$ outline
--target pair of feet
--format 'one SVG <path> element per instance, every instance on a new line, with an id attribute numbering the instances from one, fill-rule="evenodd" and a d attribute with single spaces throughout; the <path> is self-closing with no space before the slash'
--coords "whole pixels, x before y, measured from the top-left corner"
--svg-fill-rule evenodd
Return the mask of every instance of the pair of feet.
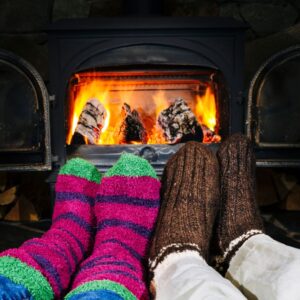
<path id="1" fill-rule="evenodd" d="M 159 197 L 160 183 L 153 169 L 146 160 L 130 154 L 123 154 L 117 163 L 102 177 L 95 167 L 81 159 L 73 159 L 61 168 L 56 184 L 56 197 L 51 228 L 40 238 L 35 238 L 24 243 L 20 248 L 8 250 L 0 254 L 0 299 L 33 299 L 37 300 L 60 299 L 69 291 L 65 298 L 69 300 L 90 299 L 130 300 L 143 299 L 148 299 L 148 294 L 145 277 L 145 263 L 150 236 L 152 232 L 160 204 Z"/>
<path id="2" fill-rule="evenodd" d="M 211 261 L 212 257 L 208 254 L 213 253 L 217 258 L 219 270 L 224 272 L 234 254 L 245 241 L 254 234 L 262 233 L 263 226 L 255 198 L 255 160 L 250 142 L 244 136 L 235 134 L 222 143 L 216 155 L 203 145 L 195 142 L 189 142 L 174 155 L 167 164 L 162 179 L 161 197 L 162 205 L 160 209 L 153 241 L 150 250 L 150 270 L 153 275 L 157 266 L 171 253 L 189 250 L 196 251 L 207 261 Z"/>
<path id="3" fill-rule="evenodd" d="M 158 213 L 160 184 L 152 168 L 147 161 L 132 155 L 125 154 L 103 177 L 99 186 L 100 175 L 94 166 L 80 159 L 71 160 L 61 169 L 56 186 L 56 198 L 52 227 L 40 238 L 27 241 L 19 248 L 6 251 L 0 254 L 0 296 L 4 299 L 33 299 L 38 300 L 59 299 L 69 290 L 66 299 L 70 300 L 89 299 L 132 300 L 148 298 L 145 276 L 145 261 L 152 231 Z M 209 259 L 210 243 L 213 236 L 223 262 L 228 262 L 240 245 L 252 235 L 261 232 L 262 226 L 255 199 L 254 186 L 254 157 L 249 143 L 243 136 L 235 135 L 222 143 L 216 157 L 202 144 L 193 142 L 187 143 L 171 158 L 166 167 L 162 178 L 161 205 L 155 232 L 150 249 L 150 270 L 154 271 L 157 265 L 170 253 L 183 251 L 189 249 L 198 251 L 203 258 Z M 70 288 L 71 277 L 73 282 Z"/>

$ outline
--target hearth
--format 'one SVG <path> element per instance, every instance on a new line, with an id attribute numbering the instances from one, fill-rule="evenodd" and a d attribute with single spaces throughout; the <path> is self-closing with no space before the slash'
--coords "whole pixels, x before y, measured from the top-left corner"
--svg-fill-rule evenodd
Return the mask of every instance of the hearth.
<path id="1" fill-rule="evenodd" d="M 235 132 L 243 132 L 245 107 L 243 96 L 243 44 L 245 25 L 231 19 L 223 18 L 195 18 L 131 17 L 133 18 L 70 20 L 61 21 L 52 25 L 49 31 L 50 57 L 50 89 L 55 98 L 51 113 L 52 152 L 58 166 L 64 163 L 67 158 L 78 156 L 91 160 L 100 170 L 104 171 L 114 163 L 122 151 L 130 152 L 146 157 L 160 174 L 169 157 L 185 142 L 192 139 L 207 143 L 208 147 L 215 148 L 222 139 Z"/>

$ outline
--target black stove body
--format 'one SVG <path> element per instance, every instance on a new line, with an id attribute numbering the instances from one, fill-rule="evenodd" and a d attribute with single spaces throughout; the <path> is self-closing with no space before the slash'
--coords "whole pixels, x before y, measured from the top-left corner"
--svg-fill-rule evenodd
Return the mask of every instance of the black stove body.
<path id="1" fill-rule="evenodd" d="M 49 28 L 50 70 L 51 126 L 52 153 L 55 165 L 60 166 L 70 157 L 79 156 L 89 160 L 101 170 L 105 170 L 112 165 L 123 151 L 135 153 L 148 159 L 160 174 L 167 160 L 182 145 L 94 145 L 66 146 L 66 140 L 68 104 L 68 90 L 71 78 L 77 73 L 96 70 L 115 72 L 125 69 L 127 73 L 134 71 L 172 72 L 185 74 L 191 71 L 202 72 L 207 78 L 213 76 L 219 95 L 218 105 L 219 111 L 220 133 L 223 138 L 235 132 L 244 132 L 245 122 L 245 106 L 243 94 L 244 40 L 245 25 L 232 19 L 222 18 L 210 18 L 194 17 L 190 18 L 164 17 L 128 17 L 124 18 L 66 20 L 55 23 Z M 211 143 L 210 147 L 214 148 L 218 146 Z"/>

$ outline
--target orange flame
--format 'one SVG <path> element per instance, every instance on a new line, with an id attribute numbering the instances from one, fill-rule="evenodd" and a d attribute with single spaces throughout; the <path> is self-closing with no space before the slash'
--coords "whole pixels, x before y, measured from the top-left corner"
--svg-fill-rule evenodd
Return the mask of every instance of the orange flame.
<path id="1" fill-rule="evenodd" d="M 69 123 L 70 124 L 66 143 L 70 144 L 78 122 L 81 113 L 87 101 L 93 98 L 101 102 L 106 110 L 107 115 L 97 144 L 120 144 L 120 139 L 119 134 L 121 119 L 121 108 L 124 102 L 130 105 L 132 109 L 137 110 L 145 128 L 147 133 L 147 144 L 165 144 L 167 143 L 160 128 L 157 123 L 157 119 L 161 111 L 169 107 L 175 99 L 181 97 L 184 99 L 189 98 L 187 102 L 200 124 L 205 126 L 214 132 L 216 128 L 217 121 L 216 117 L 217 113 L 215 94 L 210 86 L 208 86 L 203 96 L 193 94 L 189 91 L 183 90 L 185 94 L 181 95 L 181 90 L 177 88 L 181 85 L 180 81 L 173 86 L 179 91 L 172 94 L 166 89 L 164 90 L 164 82 L 146 83 L 143 82 L 141 88 L 141 83 L 132 81 L 106 81 L 91 77 L 86 77 L 80 81 L 80 75 L 75 75 L 79 81 L 76 85 L 71 87 L 74 98 L 73 105 L 70 110 Z M 134 144 L 140 144 L 140 142 L 131 142 Z M 155 88 L 150 87 L 156 84 Z"/>
<path id="2" fill-rule="evenodd" d="M 215 96 L 213 92 L 209 86 L 208 86 L 203 97 L 202 97 L 198 95 L 196 97 L 196 115 L 198 118 L 199 123 L 204 125 L 208 127 L 211 131 L 214 131 L 217 123 L 216 115 L 217 113 L 216 105 Z"/>

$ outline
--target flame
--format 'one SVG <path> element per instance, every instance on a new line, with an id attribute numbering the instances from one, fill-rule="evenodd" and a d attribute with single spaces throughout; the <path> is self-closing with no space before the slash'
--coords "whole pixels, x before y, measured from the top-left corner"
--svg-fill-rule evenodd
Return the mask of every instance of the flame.
<path id="1" fill-rule="evenodd" d="M 208 127 L 211 131 L 215 131 L 215 129 L 217 122 L 216 116 L 217 112 L 215 96 L 210 86 L 209 85 L 206 89 L 204 96 L 202 97 L 198 95 L 196 97 L 196 115 L 198 118 L 199 123 L 204 125 Z"/>
<path id="2" fill-rule="evenodd" d="M 167 143 L 160 128 L 157 123 L 157 119 L 161 111 L 169 107 L 174 99 L 182 97 L 184 100 L 186 95 L 180 95 L 180 88 L 178 93 L 170 95 L 168 91 L 163 89 L 163 82 L 155 83 L 158 88 L 147 89 L 147 82 L 141 87 L 141 83 L 132 81 L 111 81 L 101 80 L 94 76 L 85 76 L 91 73 L 86 73 L 83 78 L 78 74 L 75 75 L 78 82 L 71 87 L 70 99 L 69 124 L 70 124 L 66 142 L 70 144 L 78 122 L 81 113 L 87 101 L 93 98 L 98 100 L 104 106 L 107 115 L 97 144 L 120 144 L 120 139 L 119 134 L 121 121 L 121 108 L 124 102 L 130 105 L 132 109 L 137 110 L 147 133 L 147 144 L 165 144 Z M 208 85 L 203 96 L 195 95 L 188 91 L 183 91 L 189 94 L 190 99 L 188 104 L 195 115 L 200 124 L 205 126 L 214 133 L 217 125 L 217 111 L 215 95 L 211 87 Z M 180 85 L 180 81 L 174 85 L 177 89 Z M 141 142 L 138 141 L 130 143 L 135 144 L 141 144 Z M 204 139 L 204 141 L 215 141 L 219 139 L 214 140 Z"/>

